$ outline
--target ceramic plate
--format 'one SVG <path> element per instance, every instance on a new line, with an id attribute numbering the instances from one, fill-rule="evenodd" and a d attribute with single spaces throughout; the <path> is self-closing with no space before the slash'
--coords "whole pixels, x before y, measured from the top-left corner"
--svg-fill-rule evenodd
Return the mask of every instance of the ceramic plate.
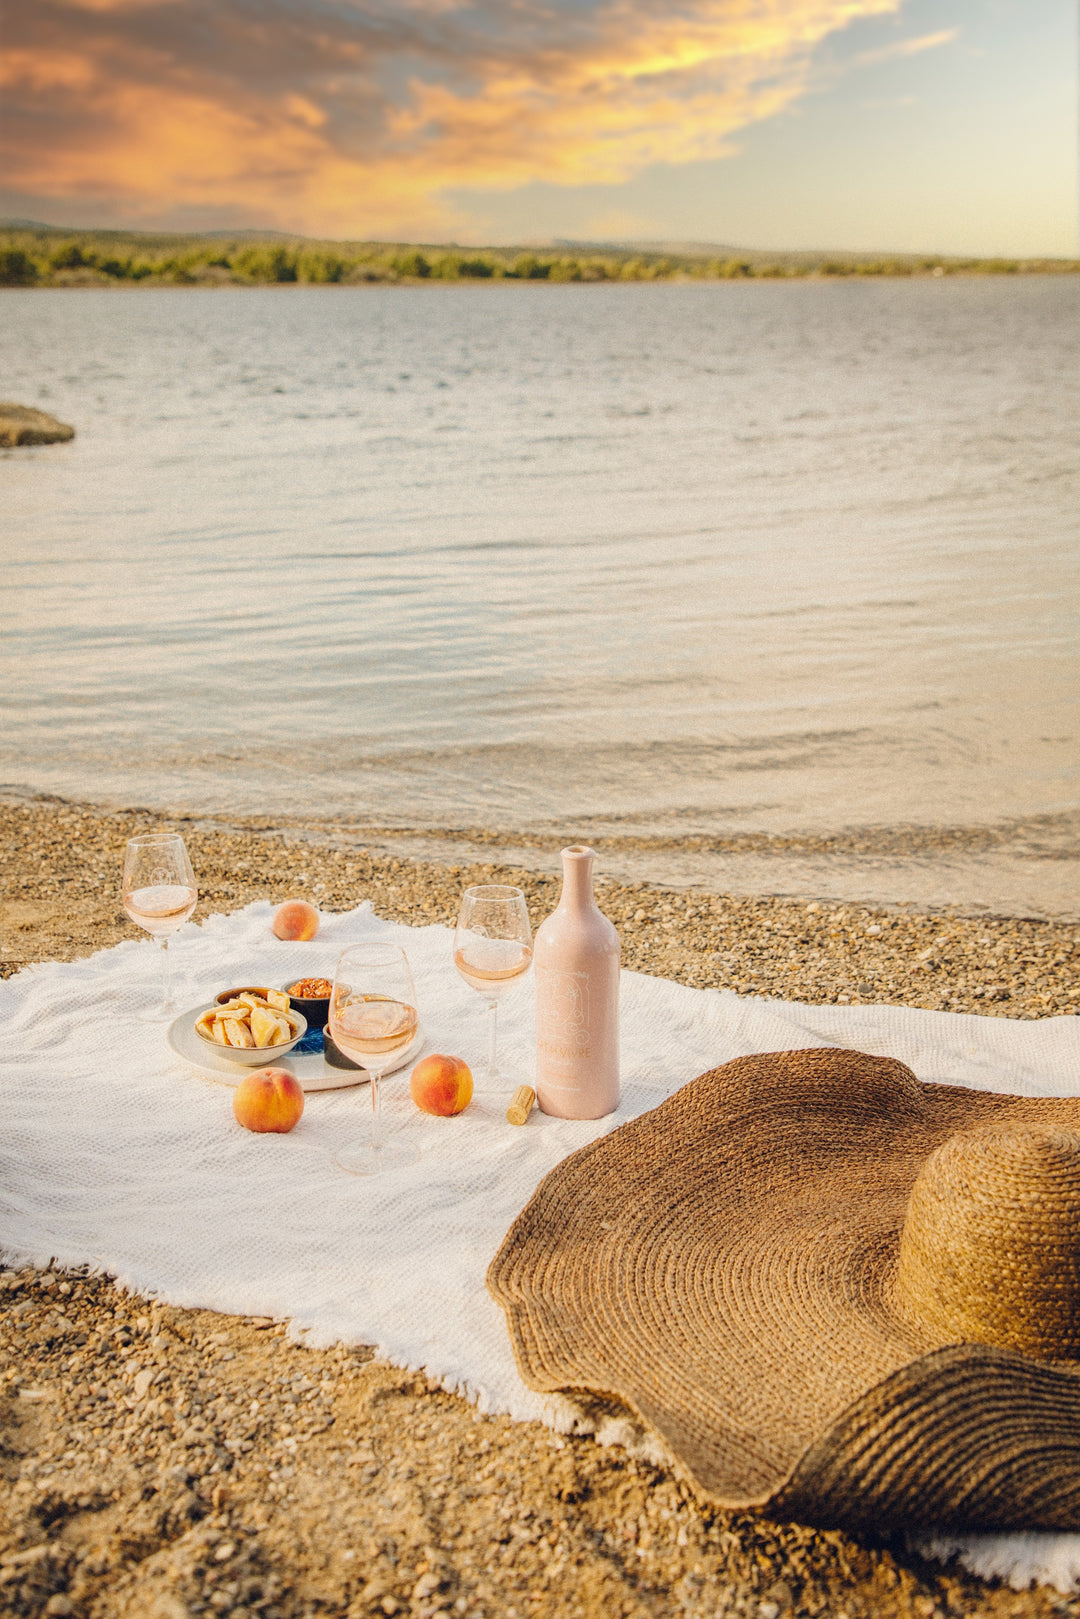
<path id="1" fill-rule="evenodd" d="M 229 1060 L 223 1051 L 219 1056 L 194 1030 L 194 1020 L 205 1007 L 200 1005 L 183 1012 L 167 1028 L 167 1041 L 172 1050 L 211 1081 L 236 1087 L 253 1068 Z M 270 1065 L 292 1072 L 300 1082 L 305 1092 L 353 1087 L 368 1082 L 369 1076 L 365 1069 L 344 1069 L 329 1065 L 321 1052 L 304 1053 L 295 1048 L 285 1056 L 273 1061 Z M 426 1039 L 421 1027 L 412 1043 L 400 1052 L 390 1074 L 417 1060 Z"/>

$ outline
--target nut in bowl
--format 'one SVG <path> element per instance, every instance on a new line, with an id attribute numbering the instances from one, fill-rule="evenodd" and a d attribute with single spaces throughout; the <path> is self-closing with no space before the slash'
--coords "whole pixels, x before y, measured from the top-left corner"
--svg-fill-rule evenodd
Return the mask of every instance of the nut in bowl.
<path id="1" fill-rule="evenodd" d="M 289 998 L 292 1008 L 304 1016 L 310 1029 L 325 1029 L 329 1016 L 330 999 L 333 986 L 330 980 L 317 977 L 304 977 L 285 984 L 282 988 Z"/>
<path id="2" fill-rule="evenodd" d="M 196 1016 L 194 1026 L 199 1037 L 234 1062 L 254 1067 L 265 1066 L 268 1060 L 282 1057 L 296 1045 L 308 1028 L 306 1019 L 291 1007 L 288 995 L 281 991 L 261 988 L 246 988 L 222 993 Z"/>

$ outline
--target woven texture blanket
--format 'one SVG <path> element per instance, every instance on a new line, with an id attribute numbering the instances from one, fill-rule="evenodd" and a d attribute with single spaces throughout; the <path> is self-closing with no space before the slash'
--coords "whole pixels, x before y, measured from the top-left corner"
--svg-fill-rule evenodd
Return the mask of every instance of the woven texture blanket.
<path id="1" fill-rule="evenodd" d="M 529 1392 L 517 1375 L 501 1311 L 485 1290 L 485 1270 L 509 1226 L 545 1174 L 565 1155 L 657 1103 L 701 1071 L 748 1053 L 834 1044 L 901 1059 L 923 1080 L 1031 1095 L 1080 1094 L 1080 1018 L 1023 1022 L 891 1007 L 815 1006 L 747 999 L 628 972 L 622 979 L 622 1103 L 617 1114 L 593 1124 L 534 1115 L 523 1129 L 505 1123 L 506 1098 L 480 1098 L 456 1120 L 423 1118 L 407 1099 L 407 1071 L 383 1082 L 386 1123 L 409 1131 L 422 1149 L 419 1163 L 383 1178 L 355 1179 L 333 1167 L 332 1152 L 369 1126 L 367 1087 L 309 1095 L 302 1121 L 290 1136 L 251 1136 L 232 1120 L 232 1089 L 204 1080 L 169 1050 L 163 1028 L 130 1019 L 135 1003 L 154 999 L 159 965 L 154 944 L 132 940 L 78 963 L 41 965 L 1 984 L 3 1129 L 0 1139 L 0 1249 L 7 1259 L 95 1265 L 129 1287 L 179 1305 L 284 1318 L 312 1343 L 367 1343 L 398 1364 L 424 1372 L 486 1409 L 569 1429 L 577 1418 L 570 1402 Z M 452 967 L 450 929 L 390 924 L 367 906 L 326 919 L 312 944 L 280 943 L 270 933 L 271 906 L 262 902 L 185 930 L 171 946 L 179 994 L 192 1006 L 233 985 L 332 973 L 344 944 L 376 938 L 402 943 L 412 964 L 427 1047 L 478 1060 L 485 1047 L 485 1008 Z M 1080 1588 L 1080 1535 L 922 1538 L 922 1551 L 956 1556 L 977 1573 Z M 502 1004 L 500 1042 L 506 1071 L 524 1081 L 533 1075 L 533 987 L 528 979 Z"/>

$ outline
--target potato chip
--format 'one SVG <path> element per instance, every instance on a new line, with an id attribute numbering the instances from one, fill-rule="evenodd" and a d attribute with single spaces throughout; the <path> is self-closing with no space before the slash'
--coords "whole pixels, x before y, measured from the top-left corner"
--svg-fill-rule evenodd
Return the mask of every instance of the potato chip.
<path id="1" fill-rule="evenodd" d="M 225 1030 L 227 1043 L 231 1046 L 238 1048 L 250 1049 L 256 1045 L 247 1023 L 237 1018 L 227 1018 L 222 1020 Z"/>
<path id="2" fill-rule="evenodd" d="M 250 1030 L 255 1047 L 266 1047 L 281 1043 L 278 1036 L 279 1020 L 276 1014 L 268 1008 L 257 1006 L 252 1009 L 250 1017 Z"/>

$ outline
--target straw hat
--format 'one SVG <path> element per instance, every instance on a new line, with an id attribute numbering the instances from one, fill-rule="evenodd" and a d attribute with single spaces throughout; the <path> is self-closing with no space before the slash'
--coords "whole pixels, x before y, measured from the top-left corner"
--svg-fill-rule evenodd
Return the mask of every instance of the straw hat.
<path id="1" fill-rule="evenodd" d="M 745 1057 L 701 1076 L 661 1106 L 573 1155 L 550 1173 L 512 1228 L 488 1272 L 488 1286 L 505 1310 L 520 1372 L 539 1391 L 591 1391 L 626 1403 L 660 1436 L 677 1467 L 714 1503 L 825 1525 L 1080 1529 L 1080 1099 L 1032 1100 L 920 1083 L 900 1062 L 826 1048 Z"/>

